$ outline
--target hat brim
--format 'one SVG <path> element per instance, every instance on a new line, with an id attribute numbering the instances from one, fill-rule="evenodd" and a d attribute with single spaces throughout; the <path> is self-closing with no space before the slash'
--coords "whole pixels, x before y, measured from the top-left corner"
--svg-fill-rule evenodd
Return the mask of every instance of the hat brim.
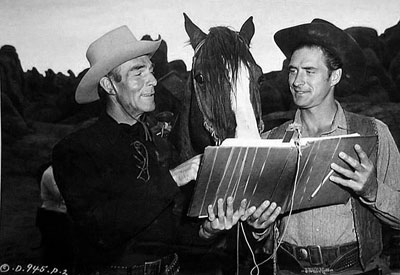
<path id="1" fill-rule="evenodd" d="M 318 23 L 313 21 L 312 23 L 300 25 L 284 29 L 279 31 L 274 35 L 274 39 L 277 45 L 288 59 L 290 58 L 295 48 L 302 44 L 315 44 L 323 46 L 337 54 L 341 59 L 343 66 L 342 68 L 343 72 L 342 77 L 343 77 L 354 86 L 359 86 L 364 81 L 366 68 L 366 61 L 362 50 L 353 37 L 330 23 Z"/>
<path id="2" fill-rule="evenodd" d="M 91 67 L 82 78 L 76 90 L 75 97 L 76 102 L 80 104 L 89 103 L 99 99 L 97 88 L 100 79 L 116 67 L 132 59 L 145 55 L 152 56 L 160 46 L 161 40 L 153 41 L 145 41 L 141 40 L 134 43 L 128 44 L 118 50 L 118 52 L 108 54 L 101 60 Z"/>

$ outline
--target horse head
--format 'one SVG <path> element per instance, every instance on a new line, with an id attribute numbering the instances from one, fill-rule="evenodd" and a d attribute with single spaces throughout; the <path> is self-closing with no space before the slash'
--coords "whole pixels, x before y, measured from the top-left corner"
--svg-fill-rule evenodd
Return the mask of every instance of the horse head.
<path id="1" fill-rule="evenodd" d="M 195 153 L 202 153 L 206 145 L 219 145 L 225 138 L 259 138 L 259 133 L 263 128 L 258 78 L 262 75 L 262 71 L 255 61 L 250 51 L 250 43 L 255 31 L 252 16 L 243 24 L 239 32 L 223 26 L 212 27 L 207 35 L 184 14 L 185 22 L 185 29 L 190 39 L 190 43 L 194 50 L 191 72 L 186 87 L 186 101 L 182 107 L 186 112 L 181 112 L 181 121 L 186 119 L 189 141 L 184 143 L 191 146 Z M 183 145 L 178 150 L 186 150 Z"/>

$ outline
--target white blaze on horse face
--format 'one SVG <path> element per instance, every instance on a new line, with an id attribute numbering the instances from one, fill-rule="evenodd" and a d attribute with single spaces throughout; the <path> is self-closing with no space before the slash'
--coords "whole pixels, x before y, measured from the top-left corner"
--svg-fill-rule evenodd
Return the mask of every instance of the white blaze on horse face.
<path id="1" fill-rule="evenodd" d="M 258 130 L 257 123 L 254 112 L 253 107 L 251 103 L 250 96 L 249 73 L 247 68 L 242 62 L 238 72 L 236 86 L 236 91 L 234 88 L 231 92 L 231 103 L 232 109 L 235 114 L 237 126 L 236 127 L 235 138 L 254 139 L 260 139 L 260 135 Z"/>

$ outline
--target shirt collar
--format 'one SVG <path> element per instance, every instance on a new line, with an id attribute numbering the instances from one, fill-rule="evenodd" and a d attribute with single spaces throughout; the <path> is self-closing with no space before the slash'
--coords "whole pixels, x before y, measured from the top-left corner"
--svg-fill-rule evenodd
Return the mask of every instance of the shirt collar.
<path id="1" fill-rule="evenodd" d="M 333 122 L 331 128 L 326 132 L 321 135 L 326 135 L 330 134 L 334 132 L 338 129 L 345 130 L 347 131 L 347 124 L 346 119 L 343 108 L 342 107 L 340 103 L 336 100 L 335 99 L 335 103 L 337 107 L 337 111 L 333 120 Z M 297 109 L 295 115 L 294 120 L 294 124 L 298 124 L 298 125 L 302 126 L 302 122 L 300 114 L 300 109 Z"/>
<path id="2" fill-rule="evenodd" d="M 144 132 L 143 127 L 140 123 L 136 123 L 132 125 L 130 125 L 123 123 L 119 123 L 113 119 L 110 115 L 105 112 L 104 112 L 100 115 L 99 119 L 99 123 L 102 130 L 102 131 L 105 135 L 110 141 L 113 145 L 116 142 L 118 138 L 124 135 L 124 136 L 135 135 L 138 139 Z"/>

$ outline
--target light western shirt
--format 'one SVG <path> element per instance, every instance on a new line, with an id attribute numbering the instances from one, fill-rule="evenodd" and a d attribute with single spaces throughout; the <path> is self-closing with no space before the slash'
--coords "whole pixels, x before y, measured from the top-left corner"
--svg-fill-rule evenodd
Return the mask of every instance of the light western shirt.
<path id="1" fill-rule="evenodd" d="M 282 240 L 300 246 L 314 245 L 327 246 L 342 244 L 355 241 L 356 237 L 351 203 L 350 199 L 346 204 L 323 207 L 305 211 L 283 218 L 283 225 L 281 232 Z M 377 163 L 377 178 L 378 184 L 377 197 L 375 203 L 368 203 L 361 199 L 361 201 L 375 213 L 380 220 L 394 228 L 400 229 L 400 154 L 395 142 L 386 124 L 375 118 L 379 141 Z M 330 130 L 320 136 L 334 136 L 347 134 L 347 125 L 344 112 L 340 104 L 337 101 L 338 110 L 335 116 Z M 300 111 L 298 109 L 295 115 L 294 122 L 301 125 Z M 269 136 L 269 131 L 262 135 L 263 139 Z"/>

